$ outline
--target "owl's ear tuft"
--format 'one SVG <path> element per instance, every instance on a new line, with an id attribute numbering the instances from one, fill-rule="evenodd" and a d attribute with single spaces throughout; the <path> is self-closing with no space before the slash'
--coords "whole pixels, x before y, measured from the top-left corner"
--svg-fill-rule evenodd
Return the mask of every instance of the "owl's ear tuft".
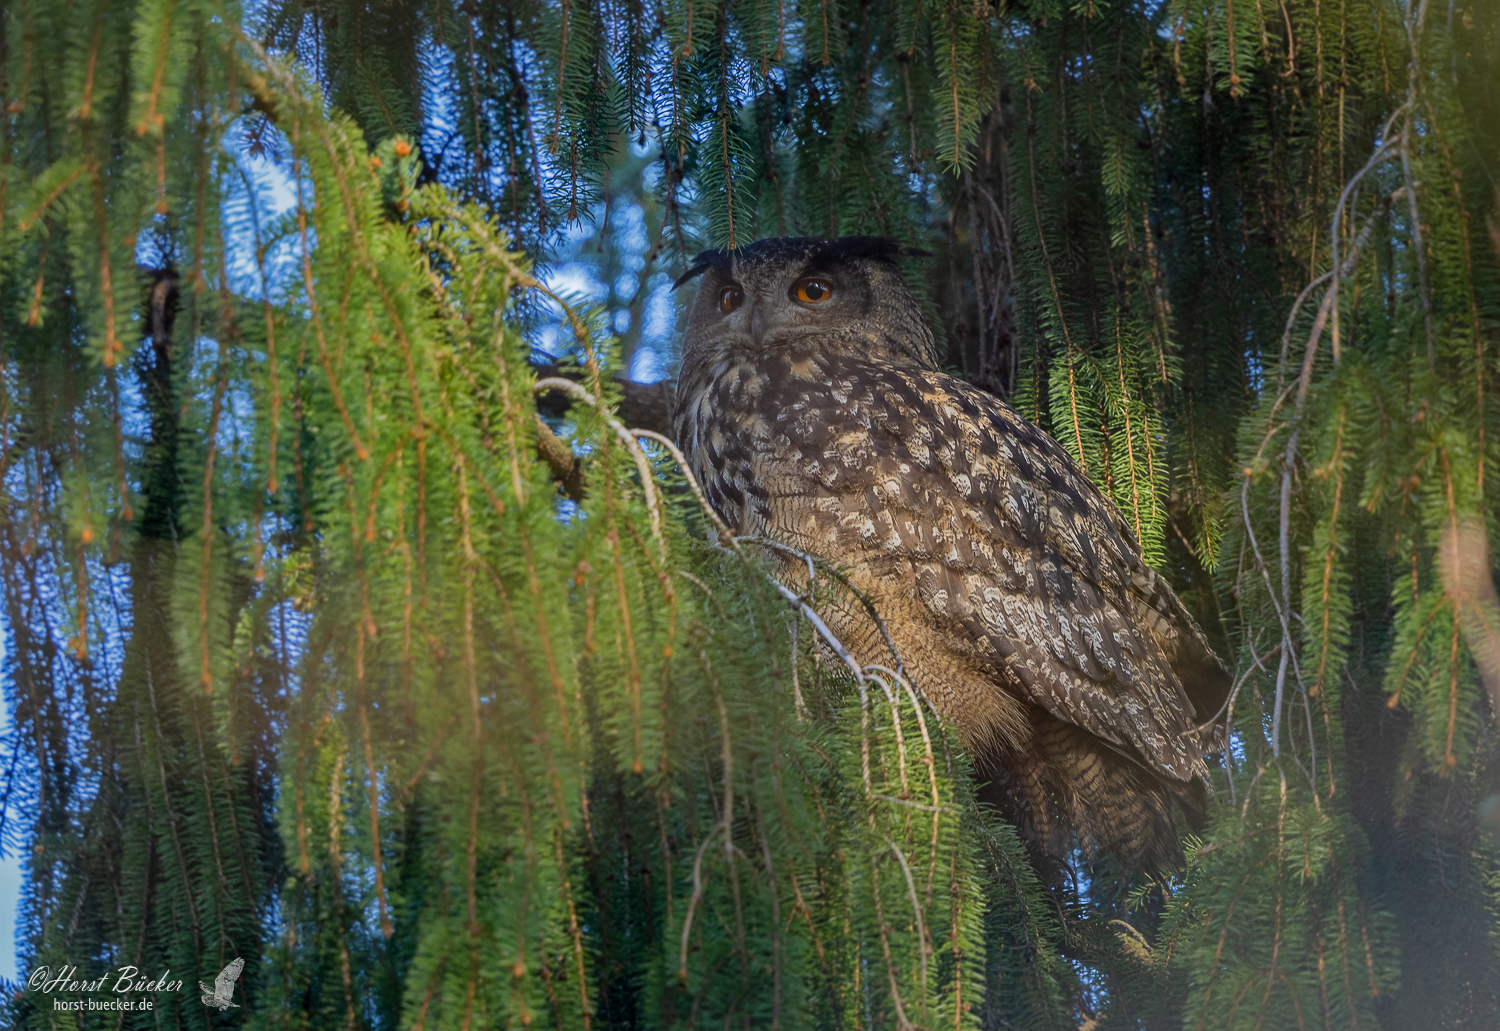
<path id="1" fill-rule="evenodd" d="M 672 289 L 676 290 L 686 283 L 712 269 L 728 264 L 730 257 L 729 252 L 721 249 L 714 249 L 701 252 L 695 257 L 687 270 L 673 282 Z"/>
<path id="2" fill-rule="evenodd" d="M 748 261 L 751 265 L 801 263 L 813 265 L 863 260 L 893 261 L 903 257 L 925 258 L 934 256 L 931 252 L 901 242 L 889 237 L 865 236 L 848 236 L 836 238 L 786 237 L 762 239 L 737 250 L 719 249 L 705 250 L 694 258 L 688 268 L 673 284 L 673 290 L 714 268 L 729 273 L 735 263 Z"/>
<path id="3" fill-rule="evenodd" d="M 828 240 L 821 249 L 825 259 L 845 260 L 872 259 L 889 261 L 899 257 L 933 257 L 932 253 L 888 237 L 862 236 L 850 236 Z"/>

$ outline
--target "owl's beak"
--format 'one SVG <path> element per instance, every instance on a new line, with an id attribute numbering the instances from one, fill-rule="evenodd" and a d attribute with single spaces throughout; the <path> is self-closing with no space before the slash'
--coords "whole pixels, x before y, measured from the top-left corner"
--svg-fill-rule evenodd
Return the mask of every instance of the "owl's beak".
<path id="1" fill-rule="evenodd" d="M 766 328 L 766 319 L 760 305 L 756 304 L 752 311 L 750 322 L 750 333 L 754 344 L 760 345 Z"/>

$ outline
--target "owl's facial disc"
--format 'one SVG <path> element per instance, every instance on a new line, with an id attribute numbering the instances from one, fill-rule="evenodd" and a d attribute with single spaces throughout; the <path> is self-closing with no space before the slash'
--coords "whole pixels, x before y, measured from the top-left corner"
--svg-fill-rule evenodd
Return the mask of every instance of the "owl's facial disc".
<path id="1" fill-rule="evenodd" d="M 684 337 L 683 376 L 698 368 L 726 368 L 725 362 L 755 361 L 783 353 L 842 354 L 868 361 L 912 363 L 928 369 L 939 369 L 933 337 L 920 308 L 894 259 L 926 254 L 885 238 L 847 237 L 832 239 L 789 237 L 760 240 L 738 250 L 704 251 L 676 282 L 677 287 L 703 276 Z"/>
<path id="2" fill-rule="evenodd" d="M 716 288 L 716 306 L 721 318 L 731 330 L 747 334 L 754 348 L 773 347 L 810 332 L 816 332 L 825 325 L 824 319 L 837 305 L 834 299 L 845 300 L 842 295 L 848 291 L 836 284 L 833 274 L 819 273 L 799 275 L 789 280 L 781 276 L 765 279 L 752 274 L 745 283 L 725 280 Z"/>

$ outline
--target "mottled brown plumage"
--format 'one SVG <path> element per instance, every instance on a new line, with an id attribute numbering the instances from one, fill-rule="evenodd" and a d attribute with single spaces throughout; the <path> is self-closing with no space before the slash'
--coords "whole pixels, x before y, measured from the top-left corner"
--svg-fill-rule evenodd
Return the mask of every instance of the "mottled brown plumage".
<path id="1" fill-rule="evenodd" d="M 1145 565 L 1125 520 L 1054 440 L 995 397 L 940 371 L 930 331 L 893 262 L 903 251 L 887 239 L 767 239 L 733 254 L 709 252 L 683 277 L 704 276 L 687 330 L 674 419 L 675 433 L 716 510 L 737 533 L 768 535 L 845 567 L 854 585 L 875 599 L 908 671 L 935 710 L 957 725 L 993 797 L 1044 851 L 1061 856 L 1077 841 L 1091 854 L 1106 847 L 1131 869 L 1170 867 L 1181 855 L 1173 819 L 1174 799 L 1196 824 L 1203 812 L 1206 738 L 1193 728 L 1213 715 L 1228 691 L 1227 675 L 1171 588 Z M 868 614 L 853 606 L 824 614 L 862 662 L 884 662 L 886 646 Z M 787 561 L 782 571 L 790 582 L 806 576 L 803 564 Z"/>

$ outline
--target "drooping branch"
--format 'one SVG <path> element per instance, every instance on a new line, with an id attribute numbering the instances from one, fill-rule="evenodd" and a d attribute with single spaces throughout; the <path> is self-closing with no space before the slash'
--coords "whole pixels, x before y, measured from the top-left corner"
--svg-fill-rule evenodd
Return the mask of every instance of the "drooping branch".
<path id="1" fill-rule="evenodd" d="M 625 426 L 652 430 L 667 436 L 671 436 L 671 414 L 675 396 L 675 385 L 670 381 L 640 383 L 618 375 L 612 383 L 621 391 L 621 400 L 616 413 Z M 538 399 L 538 410 L 544 417 L 563 418 L 573 402 L 569 394 L 551 391 Z M 545 362 L 532 362 L 532 369 L 537 379 L 556 377 L 581 380 L 584 375 L 583 370 L 576 370 Z"/>

